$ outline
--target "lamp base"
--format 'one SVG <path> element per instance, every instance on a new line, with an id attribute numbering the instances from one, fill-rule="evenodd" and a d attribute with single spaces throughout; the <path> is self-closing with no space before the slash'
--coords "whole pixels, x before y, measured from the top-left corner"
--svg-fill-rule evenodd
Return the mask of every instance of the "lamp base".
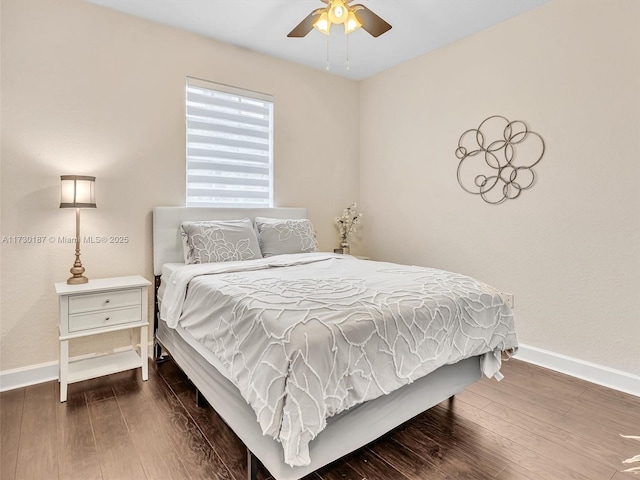
<path id="1" fill-rule="evenodd" d="M 80 258 L 80 208 L 76 208 L 76 237 L 75 260 L 70 272 L 73 276 L 67 279 L 67 284 L 83 284 L 88 283 L 89 279 L 83 276 L 85 269 L 82 265 Z"/>
<path id="2" fill-rule="evenodd" d="M 83 284 L 88 283 L 89 279 L 87 277 L 81 276 L 73 276 L 69 278 L 68 278 L 66 283 L 69 284 Z"/>
<path id="3" fill-rule="evenodd" d="M 79 251 L 77 251 L 76 256 L 76 260 L 73 266 L 70 270 L 70 274 L 71 272 L 73 276 L 67 279 L 67 284 L 82 284 L 87 283 L 89 279 L 83 275 L 85 269 L 82 265 L 79 259 Z"/>

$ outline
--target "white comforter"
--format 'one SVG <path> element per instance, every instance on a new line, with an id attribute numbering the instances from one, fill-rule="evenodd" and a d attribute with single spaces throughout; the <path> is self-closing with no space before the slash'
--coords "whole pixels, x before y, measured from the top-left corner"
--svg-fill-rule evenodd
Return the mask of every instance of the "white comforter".
<path id="1" fill-rule="evenodd" d="M 482 354 L 485 374 L 499 376 L 499 351 L 517 346 L 511 310 L 494 288 L 466 276 L 435 269 L 359 260 L 349 256 L 316 253 L 279 256 L 249 261 L 185 266 L 171 275 L 161 300 L 161 317 L 173 328 L 179 323 L 196 339 L 215 354 L 228 370 L 224 373 L 237 387 L 256 413 L 263 432 L 282 442 L 285 463 L 294 466 L 310 464 L 308 444 L 326 425 L 326 419 L 353 406 L 400 388 L 446 364 Z"/>

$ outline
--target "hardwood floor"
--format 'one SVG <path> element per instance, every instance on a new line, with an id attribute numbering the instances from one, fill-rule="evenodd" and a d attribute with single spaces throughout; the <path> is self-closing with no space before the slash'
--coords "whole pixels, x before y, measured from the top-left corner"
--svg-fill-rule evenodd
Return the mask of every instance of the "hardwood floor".
<path id="1" fill-rule="evenodd" d="M 494 479 L 499 480 L 541 479 L 620 480 L 638 477 L 622 473 L 622 460 L 640 453 L 640 442 L 621 438 L 619 433 L 640 435 L 640 399 L 512 359 L 503 366 L 503 382 L 484 379 L 451 400 L 445 401 L 396 429 L 378 441 L 307 477 L 314 480 Z M 60 404 L 58 382 L 49 382 L 0 394 L 0 476 L 1 480 L 92 479 L 207 479 L 244 480 L 246 476 L 246 450 L 236 436 L 210 407 L 196 407 L 194 388 L 170 359 L 157 367 L 152 361 L 148 382 L 142 382 L 138 370 L 70 385 L 67 404 Z M 266 480 L 270 475 L 261 467 L 259 478 Z"/>

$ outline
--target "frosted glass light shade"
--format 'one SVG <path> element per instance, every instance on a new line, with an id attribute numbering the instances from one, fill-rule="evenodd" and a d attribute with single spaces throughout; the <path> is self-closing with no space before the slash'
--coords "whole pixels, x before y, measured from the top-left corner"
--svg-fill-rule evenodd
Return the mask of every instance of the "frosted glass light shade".
<path id="1" fill-rule="evenodd" d="M 328 16 L 327 12 L 323 12 L 318 19 L 314 22 L 313 27 L 317 30 L 326 35 L 329 35 L 331 26 Z"/>
<path id="2" fill-rule="evenodd" d="M 362 27 L 361 23 L 358 19 L 353 11 L 349 11 L 347 19 L 344 23 L 345 34 L 349 34 Z"/>
<path id="3" fill-rule="evenodd" d="M 347 8 L 343 0 L 332 0 L 329 9 L 328 16 L 330 21 L 335 24 L 339 24 L 345 22 L 347 18 L 349 10 Z"/>
<path id="4" fill-rule="evenodd" d="M 61 193 L 60 208 L 96 208 L 95 197 L 95 177 L 91 176 L 61 175 Z"/>

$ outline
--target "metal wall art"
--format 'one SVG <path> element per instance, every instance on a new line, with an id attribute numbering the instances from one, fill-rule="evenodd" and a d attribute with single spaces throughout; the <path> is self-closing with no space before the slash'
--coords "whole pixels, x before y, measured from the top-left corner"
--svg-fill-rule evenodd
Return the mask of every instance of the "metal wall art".
<path id="1" fill-rule="evenodd" d="M 460 161 L 457 170 L 458 182 L 465 191 L 480 196 L 487 203 L 496 205 L 518 197 L 522 191 L 531 188 L 535 182 L 536 177 L 533 167 L 539 163 L 546 149 L 542 136 L 529 130 L 523 121 L 510 121 L 503 116 L 495 115 L 487 118 L 475 129 L 470 129 L 461 134 L 455 154 Z"/>

